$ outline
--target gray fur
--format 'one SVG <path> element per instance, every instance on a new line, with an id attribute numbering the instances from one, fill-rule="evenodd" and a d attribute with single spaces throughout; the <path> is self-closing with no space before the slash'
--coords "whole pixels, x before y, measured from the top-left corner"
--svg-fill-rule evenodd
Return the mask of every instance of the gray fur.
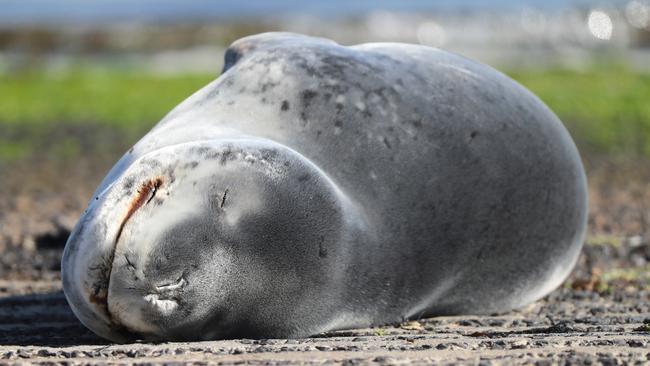
<path id="1" fill-rule="evenodd" d="M 63 283 L 70 303 L 84 324 L 106 338 L 121 341 L 134 337 L 152 339 L 198 339 L 236 337 L 299 337 L 333 329 L 393 322 L 415 317 L 446 314 L 503 312 L 536 300 L 557 286 L 568 274 L 580 252 L 586 224 L 587 202 L 585 174 L 576 148 L 561 122 L 540 100 L 512 80 L 489 67 L 440 50 L 415 45 L 377 44 L 343 47 L 330 41 L 284 33 L 270 33 L 240 39 L 227 50 L 224 74 L 176 108 L 119 161 L 100 186 L 67 245 L 63 261 Z M 106 287 L 108 310 L 89 304 L 79 290 L 98 277 L 79 253 L 79 245 L 93 247 L 91 258 L 113 258 L 110 281 L 99 280 Z M 153 170 L 162 178 L 160 190 L 132 216 L 121 235 L 109 218 L 117 210 L 122 216 L 139 183 L 151 179 Z M 177 303 L 170 315 L 148 308 L 142 297 L 155 292 L 156 298 Z M 137 320 L 151 325 L 149 331 L 130 326 L 127 312 L 138 310 Z M 181 207 L 183 200 L 198 202 L 184 214 L 160 214 Z M 154 216 L 174 221 L 162 228 L 152 228 Z M 154 292 L 157 285 L 179 283 L 172 291 Z M 139 245 L 152 246 L 143 259 L 138 257 Z M 153 237 L 160 239 L 153 244 L 141 244 Z M 191 192 L 179 198 L 174 192 Z M 89 280 L 73 282 L 80 275 Z M 117 236 L 117 245 L 107 244 Z"/>

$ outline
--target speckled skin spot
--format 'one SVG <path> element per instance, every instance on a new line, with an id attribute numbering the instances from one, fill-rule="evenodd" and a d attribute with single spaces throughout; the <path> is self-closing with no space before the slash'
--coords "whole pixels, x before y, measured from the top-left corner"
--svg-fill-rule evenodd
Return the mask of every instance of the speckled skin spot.
<path id="1" fill-rule="evenodd" d="M 501 312 L 535 301 L 561 283 L 573 266 L 581 248 L 586 222 L 586 180 L 577 150 L 561 122 L 538 98 L 504 75 L 488 67 L 440 50 L 414 45 L 376 44 L 342 47 L 328 40 L 283 33 L 269 33 L 240 39 L 226 51 L 224 74 L 174 109 L 127 153 L 106 176 L 69 241 L 63 259 L 63 283 L 69 302 L 83 323 L 99 334 L 110 339 L 200 339 L 234 337 L 299 337 L 333 329 L 393 322 L 424 315 Z M 111 244 L 137 187 L 157 176 L 164 180 L 153 201 L 140 207 L 127 222 L 117 245 Z M 107 309 L 97 307 L 86 299 L 92 283 L 107 295 Z M 108 280 L 105 274 L 102 258 L 114 258 Z"/>

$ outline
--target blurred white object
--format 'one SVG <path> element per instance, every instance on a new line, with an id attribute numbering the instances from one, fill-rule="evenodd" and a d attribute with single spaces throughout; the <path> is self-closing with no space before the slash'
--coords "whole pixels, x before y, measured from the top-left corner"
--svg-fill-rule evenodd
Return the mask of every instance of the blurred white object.
<path id="1" fill-rule="evenodd" d="M 588 26 L 590 31 L 593 36 L 599 39 L 604 40 L 610 40 L 612 35 L 613 29 L 613 25 L 611 17 L 603 11 L 599 10 L 592 10 L 589 15 L 588 20 Z"/>

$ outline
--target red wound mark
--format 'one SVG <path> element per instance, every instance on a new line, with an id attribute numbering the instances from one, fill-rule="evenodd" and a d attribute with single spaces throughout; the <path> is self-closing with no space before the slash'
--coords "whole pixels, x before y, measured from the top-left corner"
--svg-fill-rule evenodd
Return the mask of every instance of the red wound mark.
<path id="1" fill-rule="evenodd" d="M 153 199 L 157 191 L 162 185 L 162 179 L 159 177 L 148 181 L 142 184 L 141 188 L 137 192 L 136 197 L 132 200 L 128 210 L 120 225 L 116 236 L 115 243 L 119 241 L 121 234 L 125 225 L 132 216 L 139 208 L 148 203 Z"/>

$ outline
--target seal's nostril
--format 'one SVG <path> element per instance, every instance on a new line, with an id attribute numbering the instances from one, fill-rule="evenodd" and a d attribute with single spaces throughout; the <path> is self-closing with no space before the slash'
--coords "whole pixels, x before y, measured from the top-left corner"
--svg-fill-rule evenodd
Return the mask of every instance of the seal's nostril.
<path id="1" fill-rule="evenodd" d="M 168 283 L 160 285 L 155 287 L 155 290 L 159 292 L 164 292 L 176 290 L 184 287 L 187 285 L 187 281 L 185 279 L 184 274 L 183 274 L 175 281 L 171 283 Z"/>
<path id="2" fill-rule="evenodd" d="M 159 285 L 154 287 L 155 292 L 144 296 L 144 300 L 148 302 L 153 307 L 159 311 L 162 315 L 170 315 L 179 305 L 178 299 L 176 295 L 175 291 L 180 290 L 186 286 L 187 283 L 184 272 L 176 281 Z"/>

